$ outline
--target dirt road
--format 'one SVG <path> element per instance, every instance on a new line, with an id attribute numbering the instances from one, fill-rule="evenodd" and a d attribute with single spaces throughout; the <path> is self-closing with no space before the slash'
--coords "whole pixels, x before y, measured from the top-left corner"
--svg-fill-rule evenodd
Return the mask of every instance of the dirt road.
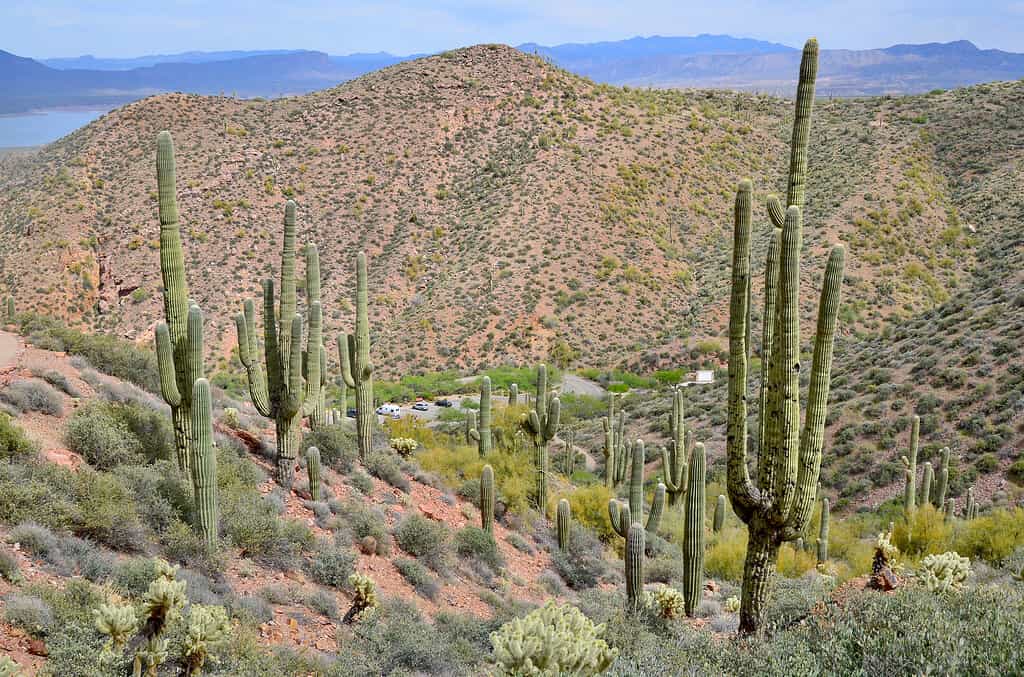
<path id="1" fill-rule="evenodd" d="M 15 335 L 6 332 L 0 331 L 0 371 L 13 365 L 22 347 L 21 339 Z"/>

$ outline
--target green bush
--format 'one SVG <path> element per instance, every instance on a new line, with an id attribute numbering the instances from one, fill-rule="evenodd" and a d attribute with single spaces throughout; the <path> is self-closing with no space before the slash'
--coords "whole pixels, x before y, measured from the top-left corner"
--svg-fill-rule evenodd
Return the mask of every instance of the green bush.
<path id="1" fill-rule="evenodd" d="M 126 403 L 93 402 L 77 411 L 68 422 L 65 435 L 69 448 L 83 457 L 89 464 L 98 469 L 111 469 L 121 465 L 171 458 L 174 451 L 174 441 L 173 430 L 168 418 L 160 413 L 136 404 Z"/>
<path id="2" fill-rule="evenodd" d="M 423 560 L 427 565 L 436 570 L 443 566 L 447 558 L 449 531 L 445 525 L 427 518 L 419 514 L 411 514 L 404 518 L 395 528 L 394 533 L 398 546 L 407 553 Z"/>
<path id="3" fill-rule="evenodd" d="M 45 601 L 36 596 L 13 593 L 4 598 L 3 618 L 6 623 L 19 628 L 32 635 L 38 637 L 46 636 L 53 629 L 54 621 L 52 609 Z"/>
<path id="4" fill-rule="evenodd" d="M 435 600 L 439 590 L 439 586 L 437 581 L 427 568 L 414 559 L 399 558 L 394 560 L 393 564 L 406 581 L 422 596 L 431 600 Z"/>
<path id="5" fill-rule="evenodd" d="M 454 543 L 456 552 L 462 557 L 475 559 L 487 565 L 492 571 L 497 572 L 504 566 L 504 559 L 497 547 L 497 543 L 491 534 L 478 527 L 472 526 L 467 526 L 455 533 Z"/>
<path id="6" fill-rule="evenodd" d="M 39 449 L 25 436 L 24 432 L 6 412 L 0 412 L 0 461 L 6 461 L 29 460 L 37 455 Z"/>
<path id="7" fill-rule="evenodd" d="M 302 449 L 307 449 L 311 446 L 315 446 L 319 449 L 322 463 L 343 474 L 350 473 L 357 458 L 356 440 L 354 432 L 342 425 L 323 426 L 315 431 L 305 433 L 303 437 Z"/>
<path id="8" fill-rule="evenodd" d="M 366 465 L 367 469 L 372 475 L 394 487 L 406 493 L 410 491 L 410 485 L 408 480 L 403 473 L 397 461 L 392 455 L 385 453 L 372 453 L 366 460 Z"/>
<path id="9" fill-rule="evenodd" d="M 1014 551 L 1024 545 L 1024 508 L 1019 507 L 1011 509 L 999 509 L 960 524 L 954 540 L 952 549 L 964 556 L 981 559 L 993 564 L 1001 564 L 1013 555 Z"/>
<path id="10" fill-rule="evenodd" d="M 0 400 L 5 402 L 20 412 L 40 412 L 52 416 L 63 415 L 63 405 L 61 395 L 52 387 L 43 381 L 33 380 L 15 380 L 4 389 L 0 391 Z"/>
<path id="11" fill-rule="evenodd" d="M 591 531 L 573 522 L 570 529 L 569 547 L 565 553 L 556 547 L 551 550 L 551 558 L 555 569 L 569 587 L 575 590 L 583 590 L 595 586 L 608 569 L 603 555 L 604 547 Z"/>
<path id="12" fill-rule="evenodd" d="M 350 548 L 343 547 L 337 544 L 322 544 L 317 550 L 309 566 L 309 571 L 313 580 L 324 585 L 339 588 L 347 585 L 349 576 L 353 573 L 356 555 Z"/>

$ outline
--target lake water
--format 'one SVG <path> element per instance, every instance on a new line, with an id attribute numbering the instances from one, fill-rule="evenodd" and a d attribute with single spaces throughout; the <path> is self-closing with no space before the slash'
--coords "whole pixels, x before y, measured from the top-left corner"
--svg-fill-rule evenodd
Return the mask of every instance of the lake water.
<path id="1" fill-rule="evenodd" d="M 9 147 L 38 146 L 54 141 L 103 115 L 105 111 L 67 110 L 56 110 L 24 115 L 0 116 L 0 148 Z"/>

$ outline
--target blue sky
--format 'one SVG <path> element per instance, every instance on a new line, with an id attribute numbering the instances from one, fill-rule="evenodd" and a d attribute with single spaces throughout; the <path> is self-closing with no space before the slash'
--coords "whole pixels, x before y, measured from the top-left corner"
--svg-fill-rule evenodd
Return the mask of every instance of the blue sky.
<path id="1" fill-rule="evenodd" d="M 0 11 L 0 49 L 31 57 L 77 56 L 83 54 L 112 57 L 199 50 L 303 48 L 342 54 L 360 51 L 387 51 L 398 54 L 429 52 L 483 42 L 554 44 L 619 39 L 640 35 L 693 35 L 699 33 L 725 33 L 797 45 L 813 34 L 825 48 L 870 48 L 900 43 L 969 39 L 980 47 L 1024 52 L 1024 1 L 852 0 L 833 2 L 806 0 L 718 0 L 714 2 L 599 0 L 495 0 L 480 2 L 454 0 L 373 2 L 369 0 L 322 2 L 307 0 L 2 0 Z"/>

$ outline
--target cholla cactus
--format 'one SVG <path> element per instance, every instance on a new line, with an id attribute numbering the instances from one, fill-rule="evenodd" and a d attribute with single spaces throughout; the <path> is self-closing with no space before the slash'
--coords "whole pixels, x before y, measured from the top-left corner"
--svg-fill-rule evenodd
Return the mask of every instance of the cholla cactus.
<path id="1" fill-rule="evenodd" d="M 728 612 L 733 613 L 737 613 L 740 609 L 741 604 L 739 599 L 735 596 L 731 596 L 725 600 L 724 609 Z"/>
<path id="2" fill-rule="evenodd" d="M 186 602 L 185 589 L 186 585 L 185 581 L 178 581 L 162 576 L 151 582 L 143 598 L 143 605 L 146 618 L 147 629 L 152 629 L 154 635 L 161 633 L 167 622 L 176 617 Z"/>
<path id="3" fill-rule="evenodd" d="M 674 619 L 683 616 L 685 612 L 685 605 L 683 593 L 674 588 L 663 585 L 653 593 L 652 598 L 653 604 L 659 616 L 666 619 Z"/>
<path id="4" fill-rule="evenodd" d="M 0 656 L 0 677 L 18 677 L 22 674 L 20 665 L 7 656 Z"/>
<path id="5" fill-rule="evenodd" d="M 611 648 L 602 638 L 605 625 L 595 625 L 576 608 L 570 605 L 556 605 L 554 601 L 548 601 L 545 605 L 520 618 L 512 620 L 490 635 L 496 664 L 495 674 L 501 676 L 558 677 L 562 675 L 589 676 L 601 674 L 609 668 L 618 656 L 618 650 Z"/>
<path id="6" fill-rule="evenodd" d="M 94 625 L 99 632 L 109 637 L 103 649 L 108 652 L 118 652 L 123 650 L 129 638 L 136 630 L 138 623 L 134 608 L 129 605 L 118 605 L 105 603 L 93 611 Z"/>
<path id="7" fill-rule="evenodd" d="M 375 608 L 378 604 L 375 582 L 369 577 L 360 573 L 352 573 L 348 579 L 349 584 L 354 590 L 354 596 L 351 607 L 343 619 L 343 623 L 349 624 L 358 619 L 361 614 L 368 609 Z"/>
<path id="8" fill-rule="evenodd" d="M 160 636 L 150 636 L 135 656 L 134 677 L 157 677 L 159 666 L 166 662 L 168 657 L 168 641 Z M 141 672 L 144 667 L 146 672 Z"/>
<path id="9" fill-rule="evenodd" d="M 390 438 L 389 443 L 390 447 L 397 453 L 404 458 L 408 458 L 418 447 L 418 443 L 415 439 L 409 438 Z"/>
<path id="10" fill-rule="evenodd" d="M 955 552 L 951 551 L 946 553 L 928 555 L 922 561 L 922 567 L 918 575 L 928 590 L 934 592 L 961 591 L 971 573 L 970 560 Z"/>
<path id="11" fill-rule="evenodd" d="M 224 643 L 228 638 L 231 628 L 227 615 L 223 607 L 197 604 L 191 604 L 189 611 L 188 621 L 183 642 L 183 652 L 186 664 L 186 674 L 195 677 L 199 676 L 208 658 L 212 659 L 211 650 Z"/>

